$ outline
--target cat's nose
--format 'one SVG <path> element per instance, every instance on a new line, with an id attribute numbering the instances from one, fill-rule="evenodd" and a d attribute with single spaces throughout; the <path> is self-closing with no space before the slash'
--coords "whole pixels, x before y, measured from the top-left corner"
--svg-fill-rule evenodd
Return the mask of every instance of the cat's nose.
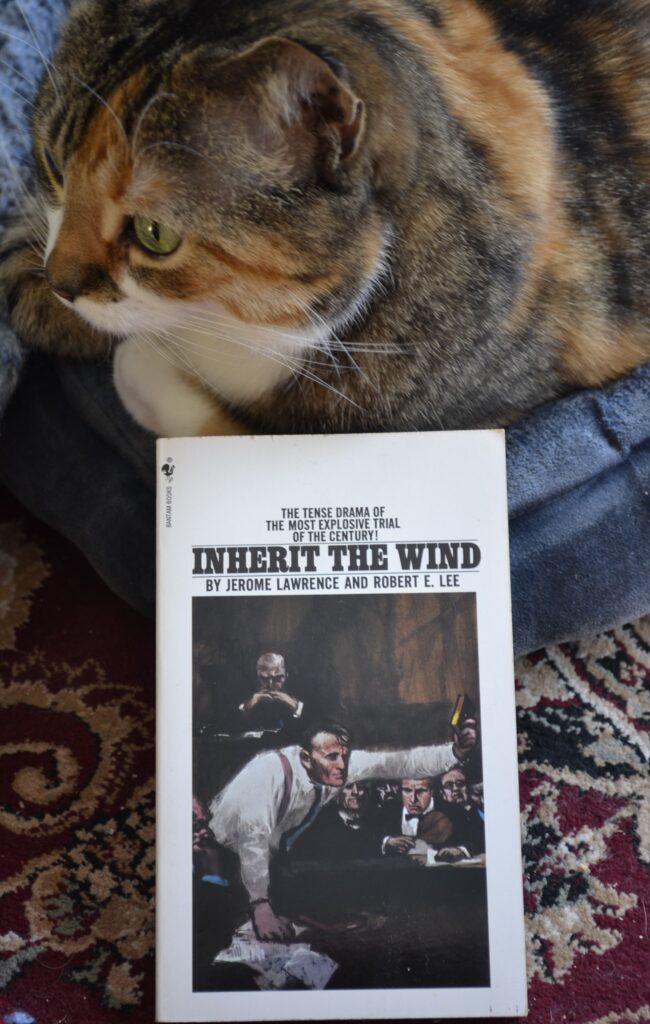
<path id="1" fill-rule="evenodd" d="M 47 260 L 45 270 L 46 278 L 51 289 L 59 297 L 69 302 L 73 302 L 79 296 L 90 289 L 87 275 L 77 272 L 75 267 L 71 273 L 69 268 L 60 268 L 55 265 L 51 265 L 54 261 Z"/>
<path id="2" fill-rule="evenodd" d="M 56 266 L 55 261 L 48 259 L 45 268 L 45 275 L 48 283 L 54 294 L 67 301 L 72 303 L 82 292 L 85 284 L 84 277 L 78 273 L 74 273 L 66 272 L 66 268 Z"/>
<path id="3" fill-rule="evenodd" d="M 62 299 L 72 303 L 78 297 L 97 291 L 106 284 L 107 276 L 105 269 L 97 265 L 67 258 L 65 254 L 59 253 L 55 248 L 46 261 L 45 272 L 47 280 L 53 292 Z"/>

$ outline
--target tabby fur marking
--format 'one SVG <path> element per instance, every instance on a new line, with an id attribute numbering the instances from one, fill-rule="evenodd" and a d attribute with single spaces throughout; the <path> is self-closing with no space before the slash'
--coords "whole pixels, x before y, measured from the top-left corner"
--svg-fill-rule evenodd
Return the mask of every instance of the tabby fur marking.
<path id="1" fill-rule="evenodd" d="M 476 427 L 506 424 L 525 410 L 576 388 L 603 385 L 650 358 L 650 4 L 645 0 L 279 0 L 82 0 L 73 4 L 59 47 L 40 87 L 33 124 L 43 235 L 20 219 L 6 235 L 0 262 L 0 282 L 15 330 L 29 343 L 78 357 L 115 351 L 115 381 L 125 405 L 143 425 L 161 434 L 339 431 Z"/>

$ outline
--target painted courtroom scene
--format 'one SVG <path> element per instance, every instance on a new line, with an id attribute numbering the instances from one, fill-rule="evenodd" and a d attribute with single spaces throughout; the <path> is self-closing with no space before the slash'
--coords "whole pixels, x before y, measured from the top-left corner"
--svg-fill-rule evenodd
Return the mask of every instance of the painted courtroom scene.
<path id="1" fill-rule="evenodd" d="M 193 991 L 486 987 L 490 986 L 480 699 L 475 593 L 388 593 L 193 598 Z"/>

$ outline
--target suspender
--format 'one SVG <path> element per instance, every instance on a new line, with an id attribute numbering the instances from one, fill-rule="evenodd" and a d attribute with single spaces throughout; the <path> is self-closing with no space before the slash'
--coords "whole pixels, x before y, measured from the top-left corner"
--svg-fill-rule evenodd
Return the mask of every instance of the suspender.
<path id="1" fill-rule="evenodd" d="M 285 754 L 281 751 L 277 751 L 277 753 L 282 765 L 284 777 L 284 787 L 279 812 L 278 820 L 281 821 L 284 817 L 288 808 L 293 780 L 293 773 L 291 765 Z"/>
<path id="2" fill-rule="evenodd" d="M 322 803 L 322 786 L 314 786 L 314 799 L 311 806 L 301 822 L 282 836 L 281 848 L 285 853 L 289 851 L 292 845 L 313 822 L 321 809 Z M 281 751 L 276 751 L 282 764 L 284 776 L 284 788 L 278 814 L 278 822 L 282 821 L 286 814 L 288 807 L 293 779 L 293 773 L 291 765 L 285 754 Z"/>

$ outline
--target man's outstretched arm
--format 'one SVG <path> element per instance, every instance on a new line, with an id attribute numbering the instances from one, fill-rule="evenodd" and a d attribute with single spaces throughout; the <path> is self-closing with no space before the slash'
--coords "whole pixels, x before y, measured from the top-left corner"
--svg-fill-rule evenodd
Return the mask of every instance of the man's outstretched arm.
<path id="1" fill-rule="evenodd" d="M 440 745 L 435 744 L 396 751 L 353 751 L 350 757 L 348 776 L 348 781 L 352 781 L 373 778 L 395 778 L 404 777 L 415 778 L 437 776 L 467 758 L 476 744 L 476 736 L 471 739 L 465 736 L 463 744 L 455 731 L 454 742 Z"/>
<path id="2" fill-rule="evenodd" d="M 350 756 L 348 781 L 353 781 L 372 778 L 422 778 L 440 775 L 458 762 L 458 751 L 452 743 L 441 745 L 433 745 L 394 751 L 372 751 L 354 750 Z"/>

